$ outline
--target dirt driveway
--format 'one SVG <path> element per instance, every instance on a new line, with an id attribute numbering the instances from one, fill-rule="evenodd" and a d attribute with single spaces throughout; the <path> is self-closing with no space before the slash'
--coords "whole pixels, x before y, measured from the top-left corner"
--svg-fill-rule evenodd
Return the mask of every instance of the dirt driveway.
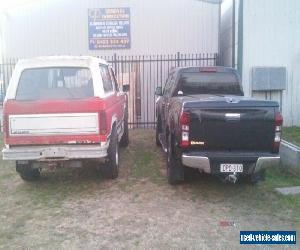
<path id="1" fill-rule="evenodd" d="M 15 172 L 12 164 L 0 162 L 0 248 L 48 248 L 121 249 L 239 249 L 239 230 L 300 230 L 300 197 L 282 197 L 272 191 L 275 184 L 282 185 L 288 181 L 299 185 L 299 178 L 286 177 L 282 178 L 276 171 L 268 173 L 268 180 L 255 186 L 243 183 L 233 185 L 221 183 L 218 179 L 208 176 L 197 175 L 185 184 L 174 187 L 167 184 L 165 176 L 165 157 L 161 149 L 154 145 L 154 131 L 144 130 L 132 130 L 131 135 L 131 145 L 121 152 L 121 173 L 117 181 L 106 180 L 92 167 L 77 169 L 65 169 L 43 172 L 41 180 L 35 183 L 24 183 Z"/>

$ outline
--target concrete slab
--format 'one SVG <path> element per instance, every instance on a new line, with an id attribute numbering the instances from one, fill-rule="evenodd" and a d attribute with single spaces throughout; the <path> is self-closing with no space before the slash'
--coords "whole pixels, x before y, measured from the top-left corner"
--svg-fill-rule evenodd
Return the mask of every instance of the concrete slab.
<path id="1" fill-rule="evenodd" d="M 300 194 L 300 186 L 296 186 L 294 187 L 289 187 L 279 188 L 275 188 L 276 191 L 284 195 L 291 195 Z"/>
<path id="2" fill-rule="evenodd" d="M 284 169 L 289 171 L 289 172 L 300 176 L 300 147 L 299 147 L 288 142 L 283 140 L 280 147 L 281 167 Z"/>

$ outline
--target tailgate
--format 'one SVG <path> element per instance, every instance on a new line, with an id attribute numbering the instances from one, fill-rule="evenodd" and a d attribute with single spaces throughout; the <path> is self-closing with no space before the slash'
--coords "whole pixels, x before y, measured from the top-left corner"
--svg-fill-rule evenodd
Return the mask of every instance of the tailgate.
<path id="1" fill-rule="evenodd" d="M 89 98 L 91 99 L 67 100 L 54 100 L 28 101 L 22 101 L 8 100 L 4 106 L 5 128 L 5 143 L 11 145 L 33 145 L 56 144 L 67 144 L 98 143 L 106 140 L 100 136 L 99 119 L 99 112 L 104 109 L 103 102 L 100 98 Z"/>
<path id="2" fill-rule="evenodd" d="M 64 135 L 91 134 L 99 134 L 98 117 L 98 113 L 63 113 L 61 114 L 43 114 L 21 115 L 9 115 L 9 132 L 10 136 L 17 136 L 21 135 L 34 136 L 57 135 L 63 134 Z"/>
<path id="3" fill-rule="evenodd" d="M 191 114 L 190 140 L 196 142 L 204 142 L 204 145 L 198 147 L 207 150 L 241 150 L 254 151 L 258 150 L 265 151 L 271 151 L 274 138 L 274 108 L 270 107 L 260 107 L 250 108 L 244 107 L 240 108 L 236 107 L 237 108 L 225 109 L 220 108 L 216 109 L 193 109 L 189 110 Z"/>

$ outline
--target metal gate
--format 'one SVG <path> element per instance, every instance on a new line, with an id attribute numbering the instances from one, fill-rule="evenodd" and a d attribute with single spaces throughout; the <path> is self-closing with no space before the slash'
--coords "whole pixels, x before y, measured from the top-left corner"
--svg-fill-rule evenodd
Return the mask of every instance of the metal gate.
<path id="1" fill-rule="evenodd" d="M 155 128 L 155 90 L 157 86 L 163 86 L 172 67 L 199 66 L 215 66 L 217 63 L 217 54 L 182 54 L 178 52 L 177 54 L 163 55 L 151 55 L 129 56 L 119 56 L 117 55 L 102 57 L 107 61 L 113 65 L 119 84 L 121 85 L 130 84 L 129 99 L 129 122 L 130 128 Z M 17 60 L 4 60 L 1 65 L 0 80 L 0 90 L 3 97 L 4 95 L 12 72 Z"/>
<path id="2" fill-rule="evenodd" d="M 217 54 L 187 54 L 175 53 L 177 54 L 163 55 L 153 55 L 131 56 L 119 56 L 115 55 L 111 57 L 104 57 L 104 59 L 111 63 L 117 76 L 118 81 L 120 85 L 128 84 L 130 85 L 129 98 L 129 123 L 131 128 L 154 128 L 156 119 L 155 108 L 155 91 L 156 87 L 164 85 L 170 71 L 174 67 L 197 66 L 215 66 L 217 63 Z"/>

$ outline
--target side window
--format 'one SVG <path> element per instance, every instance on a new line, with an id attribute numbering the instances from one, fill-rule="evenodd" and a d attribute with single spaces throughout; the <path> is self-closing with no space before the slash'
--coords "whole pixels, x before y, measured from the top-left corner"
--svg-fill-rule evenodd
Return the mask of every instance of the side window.
<path id="1" fill-rule="evenodd" d="M 163 94 L 164 95 L 167 93 L 168 87 L 170 83 L 171 75 L 169 75 L 167 79 L 164 87 Z"/>
<path id="2" fill-rule="evenodd" d="M 104 92 L 107 93 L 112 92 L 113 90 L 113 84 L 109 70 L 108 66 L 106 65 L 99 65 L 101 77 L 102 77 Z"/>
<path id="3" fill-rule="evenodd" d="M 113 70 L 114 69 L 110 68 L 110 72 L 112 77 L 112 81 L 114 86 L 115 91 L 118 92 L 119 90 L 119 88 L 118 83 Z"/>
<path id="4" fill-rule="evenodd" d="M 177 79 L 178 73 L 174 73 L 172 79 L 172 85 L 171 83 L 170 90 L 171 96 L 177 96 L 178 88 Z"/>
<path id="5" fill-rule="evenodd" d="M 173 73 L 171 74 L 170 74 L 167 81 L 164 89 L 164 93 L 162 94 L 167 95 L 170 93 L 170 89 L 171 89 L 174 77 L 174 73 Z"/>

